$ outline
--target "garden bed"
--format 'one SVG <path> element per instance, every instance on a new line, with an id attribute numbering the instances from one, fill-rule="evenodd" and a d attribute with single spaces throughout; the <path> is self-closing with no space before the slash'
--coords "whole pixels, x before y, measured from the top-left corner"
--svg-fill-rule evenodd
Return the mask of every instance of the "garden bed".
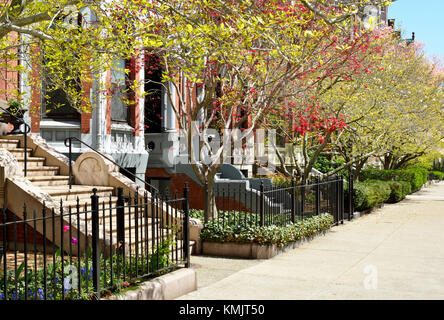
<path id="1" fill-rule="evenodd" d="M 222 222 L 216 219 L 208 222 L 205 227 L 201 230 L 200 237 L 202 241 L 202 253 L 207 255 L 253 259 L 267 259 L 287 250 L 297 247 L 319 235 L 325 234 L 333 224 L 333 217 L 329 214 L 322 214 L 318 216 L 314 216 L 283 225 L 277 225 L 259 226 L 254 223 L 255 219 L 238 219 L 236 215 L 231 214 L 230 216 L 225 216 Z"/>

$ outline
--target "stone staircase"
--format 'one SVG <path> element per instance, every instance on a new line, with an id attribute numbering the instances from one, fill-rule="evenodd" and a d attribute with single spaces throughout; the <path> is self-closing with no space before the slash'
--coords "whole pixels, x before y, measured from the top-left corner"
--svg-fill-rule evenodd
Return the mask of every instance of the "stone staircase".
<path id="1" fill-rule="evenodd" d="M 116 210 L 117 196 L 117 188 L 114 186 L 73 184 L 70 189 L 69 184 L 69 176 L 62 174 L 61 166 L 46 163 L 49 157 L 34 154 L 37 148 L 27 148 L 27 174 L 24 178 L 30 182 L 29 189 L 35 188 L 36 192 L 44 196 L 46 207 L 49 203 L 58 204 L 60 209 L 65 213 L 70 211 L 74 214 L 80 209 L 79 221 L 80 229 L 85 238 L 89 238 L 91 229 L 91 196 L 95 188 L 99 197 L 99 222 L 100 228 L 99 232 L 101 243 L 107 243 L 108 248 L 117 244 L 117 214 Z M 125 242 L 132 252 L 137 247 L 143 247 L 146 243 L 151 244 L 157 242 L 161 237 L 165 238 L 172 232 L 167 229 L 168 223 L 173 224 L 180 223 L 166 213 L 163 207 L 159 216 L 153 217 L 150 209 L 145 219 L 140 213 L 137 223 L 137 231 L 134 213 L 134 208 L 130 208 L 125 205 Z M 0 137 L 0 149 L 5 149 L 13 155 L 23 170 L 24 166 L 24 150 L 22 141 L 11 136 Z M 24 199 L 17 196 L 17 199 L 6 199 L 5 203 L 14 203 L 20 200 L 22 208 Z M 183 241 L 179 239 L 177 243 L 179 251 L 182 255 L 182 245 Z M 74 217 L 71 226 L 76 226 L 77 222 Z M 20 212 L 8 208 L 19 216 Z M 64 224 L 70 224 L 65 217 Z M 42 209 L 44 204 L 39 199 Z M 83 213 L 85 209 L 90 212 Z M 65 235 L 59 234 L 60 238 Z M 151 209 L 151 205 L 146 206 Z M 53 206 L 57 210 L 57 206 Z"/>

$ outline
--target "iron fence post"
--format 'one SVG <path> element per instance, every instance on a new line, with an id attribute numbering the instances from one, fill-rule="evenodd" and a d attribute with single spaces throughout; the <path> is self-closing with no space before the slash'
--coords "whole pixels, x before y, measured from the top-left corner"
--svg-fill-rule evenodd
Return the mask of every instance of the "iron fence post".
<path id="1" fill-rule="evenodd" d="M 264 194 L 264 186 L 263 181 L 261 181 L 260 188 L 260 226 L 264 226 L 264 207 L 265 203 Z"/>
<path id="2" fill-rule="evenodd" d="M 348 185 L 348 221 L 351 221 L 353 217 L 353 174 L 351 170 L 349 170 Z"/>
<path id="3" fill-rule="evenodd" d="M 8 245 L 7 240 L 8 242 L 7 232 L 7 228 L 6 224 L 7 220 L 6 208 L 4 205 L 2 210 L 3 226 L 3 231 L 2 229 L 3 235 L 3 243 L 1 249 L 2 250 L 0 260 L 1 262 L 1 257 L 3 257 L 3 270 L 7 271 L 7 258 L 6 253 Z M 7 286 L 7 282 L 8 278 L 7 276 L 7 272 L 3 272 L 3 292 L 5 296 L 6 300 L 8 295 Z"/>
<path id="4" fill-rule="evenodd" d="M 345 223 L 344 222 L 344 189 L 343 191 L 344 185 L 344 179 L 342 175 L 340 175 L 340 190 L 339 188 L 340 194 L 340 208 L 341 224 Z"/>
<path id="5" fill-rule="evenodd" d="M 306 182 L 304 177 L 303 176 L 301 183 L 301 219 L 305 218 L 304 217 L 305 203 L 305 186 Z"/>
<path id="6" fill-rule="evenodd" d="M 334 193 L 335 191 L 335 209 L 336 221 L 336 225 L 339 225 L 340 218 L 339 215 L 339 205 L 340 207 L 339 198 L 339 186 L 340 188 L 339 181 L 339 175 L 335 175 L 335 183 L 334 181 L 335 188 Z"/>
<path id="7" fill-rule="evenodd" d="M 315 213 L 316 215 L 320 215 L 320 181 L 319 177 L 316 177 L 315 182 Z"/>
<path id="8" fill-rule="evenodd" d="M 296 198 L 295 200 L 296 192 L 295 181 L 293 177 L 291 183 L 292 188 L 291 199 L 291 220 L 294 224 L 295 221 L 296 205 Z"/>
<path id="9" fill-rule="evenodd" d="M 91 197 L 92 226 L 92 259 L 93 277 L 93 281 L 94 293 L 97 299 L 100 299 L 101 294 L 100 285 L 100 261 L 99 255 L 100 251 L 99 240 L 99 198 L 97 194 L 97 190 L 95 187 L 93 190 L 93 194 Z"/>
<path id="10" fill-rule="evenodd" d="M 69 144 L 69 189 L 73 188 L 72 187 L 72 155 L 72 142 L 70 138 L 68 138 Z"/>
<path id="11" fill-rule="evenodd" d="M 124 250 L 125 250 L 124 246 L 125 226 L 124 205 L 123 189 L 122 187 L 118 187 L 117 192 L 116 213 L 117 217 L 116 218 L 117 227 L 116 225 L 117 237 L 117 241 L 119 250 L 118 255 L 123 254 L 124 257 Z"/>
<path id="12" fill-rule="evenodd" d="M 27 174 L 27 129 L 25 125 L 24 136 L 24 175 L 26 178 Z"/>
<path id="13" fill-rule="evenodd" d="M 209 216 L 209 211 L 208 194 L 208 183 L 209 182 L 205 181 L 204 186 L 204 224 L 207 224 Z"/>
<path id="14" fill-rule="evenodd" d="M 189 193 L 188 182 L 185 182 L 184 190 L 183 192 L 184 202 L 183 206 L 184 216 L 183 227 L 184 231 L 184 244 L 183 246 L 185 263 L 185 267 L 188 268 L 190 267 L 190 261 L 189 248 L 190 244 L 189 229 Z"/>

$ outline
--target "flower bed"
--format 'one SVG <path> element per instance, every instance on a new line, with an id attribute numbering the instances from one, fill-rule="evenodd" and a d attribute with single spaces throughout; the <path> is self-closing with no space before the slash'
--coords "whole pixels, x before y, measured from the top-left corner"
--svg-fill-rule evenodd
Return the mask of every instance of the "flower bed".
<path id="1" fill-rule="evenodd" d="M 275 245 L 278 247 L 283 247 L 295 242 L 321 233 L 329 229 L 333 223 L 333 217 L 329 214 L 322 214 L 318 216 L 315 216 L 291 223 L 285 226 L 278 226 L 274 225 L 268 226 L 258 226 L 254 224 L 255 219 L 247 219 L 244 221 L 235 219 L 235 217 L 225 216 L 223 222 L 215 220 L 208 222 L 199 235 L 203 241 L 226 243 L 226 242 L 239 243 L 255 243 L 261 245 Z"/>

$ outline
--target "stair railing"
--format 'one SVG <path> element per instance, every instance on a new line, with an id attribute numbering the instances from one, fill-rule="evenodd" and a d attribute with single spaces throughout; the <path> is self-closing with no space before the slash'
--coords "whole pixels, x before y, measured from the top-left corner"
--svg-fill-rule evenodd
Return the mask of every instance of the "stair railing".
<path id="1" fill-rule="evenodd" d="M 69 189 L 73 188 L 72 187 L 72 175 L 73 177 L 72 170 L 72 140 L 75 140 L 82 144 L 103 157 L 115 165 L 121 170 L 125 172 L 127 174 L 144 183 L 144 187 L 146 188 L 148 187 L 151 192 L 154 192 L 159 193 L 158 189 L 154 187 L 144 180 L 138 177 L 137 176 L 121 166 L 112 159 L 106 156 L 78 138 L 74 137 L 67 137 L 64 142 L 65 146 L 69 148 L 68 154 L 69 160 Z"/>
<path id="2" fill-rule="evenodd" d="M 8 114 L 18 121 L 18 123 L 22 124 L 25 126 L 25 130 L 23 132 L 19 132 L 19 133 L 23 133 L 24 139 L 24 175 L 26 178 L 27 174 L 27 134 L 31 131 L 31 127 L 26 123 L 22 117 L 19 117 L 7 110 L 2 107 L 0 107 L 0 109 L 4 112 Z M 22 110 L 25 111 L 27 110 Z"/>

